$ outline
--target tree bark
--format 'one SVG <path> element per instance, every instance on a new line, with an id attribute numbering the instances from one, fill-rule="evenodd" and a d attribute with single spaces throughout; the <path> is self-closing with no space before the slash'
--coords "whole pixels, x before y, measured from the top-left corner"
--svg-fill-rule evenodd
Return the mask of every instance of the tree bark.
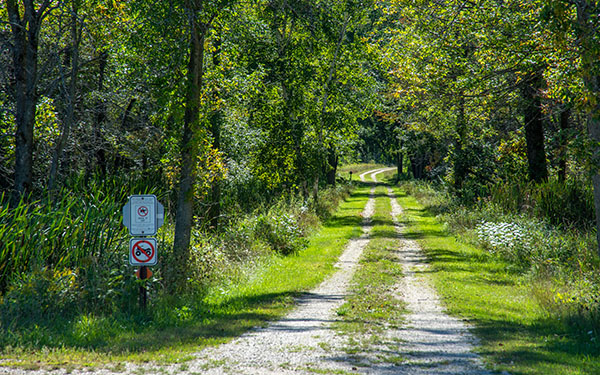
<path id="1" fill-rule="evenodd" d="M 183 134 L 181 141 L 181 168 L 178 194 L 173 251 L 175 267 L 171 272 L 168 289 L 174 291 L 182 288 L 187 272 L 190 251 L 191 231 L 193 224 L 194 198 L 194 187 L 196 176 L 196 165 L 199 152 L 199 141 L 198 137 L 200 108 L 200 99 L 203 76 L 204 43 L 208 26 L 204 24 L 197 18 L 203 7 L 203 2 L 199 0 L 189 0 L 187 4 L 191 20 L 190 54 L 189 59 L 187 77 Z"/>
<path id="2" fill-rule="evenodd" d="M 336 182 L 336 177 L 337 169 L 339 158 L 332 144 L 328 149 L 327 169 L 326 174 L 327 184 L 335 186 Z"/>
<path id="3" fill-rule="evenodd" d="M 396 154 L 396 161 L 397 173 L 397 177 L 396 181 L 398 182 L 400 179 L 402 175 L 403 167 L 403 160 L 404 156 L 402 152 L 400 151 L 399 150 Z"/>
<path id="4" fill-rule="evenodd" d="M 529 179 L 537 183 L 547 181 L 548 175 L 544 141 L 544 132 L 542 106 L 541 101 L 540 92 L 543 87 L 543 77 L 541 72 L 535 72 L 526 80 L 522 88 L 522 93 L 524 101 L 524 123 L 527 148 L 528 171 Z"/>
<path id="5" fill-rule="evenodd" d="M 398 149 L 396 153 L 397 178 L 396 182 L 400 181 L 403 171 L 403 161 L 404 157 L 403 148 L 403 140 L 400 134 L 402 133 L 399 133 L 397 137 L 399 138 L 398 143 Z M 396 128 L 398 132 L 401 132 L 399 123 L 396 123 L 397 127 Z"/>
<path id="6" fill-rule="evenodd" d="M 15 159 L 14 185 L 11 197 L 11 206 L 17 206 L 22 197 L 31 191 L 33 168 L 34 126 L 38 99 L 37 88 L 39 34 L 42 22 L 47 14 L 48 9 L 51 4 L 51 0 L 43 1 L 37 10 L 33 1 L 23 1 L 23 16 L 21 16 L 18 2 L 14 0 L 6 0 L 6 7 L 9 18 L 13 40 L 12 53 L 13 58 L 14 86 L 16 106 Z"/>

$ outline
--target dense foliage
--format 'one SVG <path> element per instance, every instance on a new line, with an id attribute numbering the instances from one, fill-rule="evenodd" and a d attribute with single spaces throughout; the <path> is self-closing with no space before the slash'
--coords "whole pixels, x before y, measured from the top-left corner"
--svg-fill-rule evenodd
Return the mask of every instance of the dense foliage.
<path id="1" fill-rule="evenodd" d="M 185 289 L 185 274 L 196 229 L 218 231 L 237 221 L 240 215 L 300 194 L 312 210 L 319 207 L 319 189 L 326 183 L 334 185 L 338 159 L 349 152 L 356 139 L 357 120 L 370 114 L 379 85 L 371 69 L 371 53 L 364 38 L 372 21 L 371 4 L 356 1 L 324 2 L 275 0 L 254 2 L 222 1 L 162 1 L 156 4 L 135 0 L 117 2 L 68 0 L 8 1 L 0 9 L 0 59 L 4 68 L 0 74 L 0 167 L 3 219 L 7 224 L 1 242 L 6 259 L 30 259 L 37 237 L 21 233 L 27 239 L 19 241 L 15 225 L 46 211 L 48 220 L 75 222 L 56 237 L 63 224 L 49 223 L 50 230 L 26 229 L 49 237 L 35 262 L 26 261 L 16 268 L 5 262 L 1 290 L 7 290 L 9 275 L 45 267 L 64 267 L 62 237 L 72 238 L 73 226 L 89 227 L 86 206 L 100 207 L 97 217 L 111 216 L 111 223 L 95 228 L 94 235 L 114 241 L 123 234 L 118 226 L 119 206 L 125 203 L 127 195 L 148 190 L 160 195 L 175 226 L 172 240 L 174 269 L 165 275 L 171 287 Z M 284 253 L 291 252 L 271 233 L 288 226 L 260 220 L 261 231 Z M 69 257 L 71 266 L 79 267 L 78 261 Z"/>
<path id="2" fill-rule="evenodd" d="M 82 307 L 98 313 L 129 309 L 138 284 L 126 264 L 126 232 L 120 225 L 120 209 L 130 194 L 149 192 L 157 195 L 167 209 L 167 223 L 158 235 L 162 258 L 153 278 L 154 293 L 201 292 L 220 263 L 243 260 L 268 253 L 291 255 L 303 248 L 307 231 L 330 212 L 340 194 L 338 164 L 360 160 L 397 164 L 399 178 L 431 179 L 444 185 L 456 206 L 475 211 L 468 226 L 490 250 L 519 264 L 557 274 L 571 268 L 543 266 L 566 263 L 582 255 L 581 269 L 596 269 L 597 261 L 588 251 L 600 218 L 600 99 L 598 3 L 588 0 L 338 0 L 257 0 L 173 0 L 159 1 L 5 0 L 0 6 L 0 187 L 0 292 L 4 309 L 0 317 L 4 327 L 29 314 L 55 315 Z M 546 233 L 557 228 L 566 232 L 579 250 L 562 253 L 562 241 Z M 519 214 L 536 219 L 535 226 L 520 221 Z"/>

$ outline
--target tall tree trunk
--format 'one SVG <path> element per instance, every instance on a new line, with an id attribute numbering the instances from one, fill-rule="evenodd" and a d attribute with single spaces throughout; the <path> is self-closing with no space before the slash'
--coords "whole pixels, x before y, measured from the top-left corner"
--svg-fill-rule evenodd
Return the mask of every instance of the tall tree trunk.
<path id="1" fill-rule="evenodd" d="M 559 165 L 558 178 L 560 182 L 565 182 L 567 174 L 567 156 L 568 138 L 569 120 L 571 113 L 571 109 L 567 107 L 568 108 L 564 108 L 560 114 L 560 138 L 559 161 Z"/>
<path id="2" fill-rule="evenodd" d="M 414 178 L 419 180 L 424 179 L 424 174 L 425 160 L 426 156 L 418 154 L 414 154 L 410 159 L 410 165 L 412 173 Z"/>
<path id="3" fill-rule="evenodd" d="M 529 76 L 523 85 L 522 89 L 522 93 L 524 101 L 524 123 L 527 148 L 528 172 L 530 181 L 539 182 L 547 181 L 548 175 L 544 142 L 544 137 L 543 116 L 541 102 L 540 91 L 542 90 L 544 81 L 541 72 L 535 72 Z"/>
<path id="4" fill-rule="evenodd" d="M 203 76 L 204 43 L 208 26 L 201 23 L 197 17 L 202 10 L 203 2 L 190 0 L 187 4 L 191 20 L 191 29 L 190 52 L 187 76 L 183 135 L 181 141 L 181 166 L 176 215 L 173 251 L 175 266 L 171 273 L 167 288 L 172 291 L 182 288 L 187 272 L 190 251 L 191 231 L 193 224 L 194 198 L 194 187 L 196 176 L 196 165 L 199 152 L 199 142 L 198 135 L 199 131 L 200 99 Z"/>
<path id="5" fill-rule="evenodd" d="M 400 179 L 403 172 L 403 161 L 404 157 L 403 148 L 403 140 L 401 136 L 398 136 L 399 139 L 398 144 L 398 149 L 396 155 L 397 177 L 396 181 L 397 183 Z M 400 129 L 399 125 L 396 129 Z M 398 130 L 399 133 L 402 130 Z"/>
<path id="6" fill-rule="evenodd" d="M 13 57 L 14 87 L 16 103 L 15 162 L 14 185 L 11 197 L 11 206 L 16 206 L 24 195 L 31 190 L 33 169 L 34 127 L 38 97 L 37 92 L 38 57 L 39 34 L 42 22 L 48 11 L 52 0 L 43 1 L 36 10 L 33 1 L 23 1 L 23 16 L 21 17 L 19 4 L 17 0 L 6 0 L 6 6 L 9 18 L 13 40 L 12 53 Z"/>
<path id="7" fill-rule="evenodd" d="M 403 171 L 403 161 L 404 155 L 401 150 L 396 153 L 396 161 L 397 173 L 397 177 L 396 181 L 398 182 L 400 179 L 402 175 Z"/>
<path id="8" fill-rule="evenodd" d="M 583 80 L 588 92 L 596 98 L 595 103 L 591 105 L 588 111 L 588 129 L 589 135 L 593 142 L 593 150 L 592 177 L 594 196 L 598 250 L 600 254 L 600 161 L 600 100 L 597 99 L 600 95 L 600 74 L 599 76 L 596 69 L 597 59 L 597 45 L 595 41 L 597 31 L 595 23 L 591 18 L 591 14 L 597 14 L 598 10 L 598 5 L 587 0 L 576 0 L 575 2 L 577 13 L 577 28 L 576 28 L 578 43 L 582 60 Z"/>
<path id="9" fill-rule="evenodd" d="M 336 185 L 336 177 L 337 169 L 339 158 L 337 154 L 333 145 L 330 145 L 328 149 L 327 169 L 326 172 L 327 184 L 332 185 Z"/>
<path id="10" fill-rule="evenodd" d="M 71 130 L 74 124 L 74 117 L 77 83 L 77 79 L 79 72 L 79 47 L 81 34 L 81 30 L 79 26 L 78 13 L 78 1 L 72 1 L 71 18 L 71 69 L 70 80 L 67 92 L 65 96 L 66 106 L 63 127 L 55 148 L 49 174 L 48 185 L 48 190 L 51 191 L 54 189 L 57 175 L 63 155 L 66 143 L 70 136 Z"/>

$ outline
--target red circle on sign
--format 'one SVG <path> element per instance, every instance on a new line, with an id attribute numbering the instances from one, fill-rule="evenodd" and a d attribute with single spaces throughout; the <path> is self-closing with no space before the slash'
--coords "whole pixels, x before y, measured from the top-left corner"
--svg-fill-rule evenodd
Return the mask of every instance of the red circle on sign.
<path id="1" fill-rule="evenodd" d="M 152 258 L 155 250 L 154 247 L 151 242 L 145 240 L 141 240 L 137 242 L 136 242 L 132 248 L 132 256 L 137 262 L 142 263 L 148 263 Z M 138 251 L 145 255 L 148 258 L 145 260 L 140 259 L 135 255 Z M 149 249 L 143 249 L 140 245 L 142 244 L 147 244 L 149 247 Z"/>
<path id="2" fill-rule="evenodd" d="M 149 211 L 147 207 L 145 206 L 140 206 L 137 211 L 139 216 L 145 217 L 146 216 L 147 216 Z"/>

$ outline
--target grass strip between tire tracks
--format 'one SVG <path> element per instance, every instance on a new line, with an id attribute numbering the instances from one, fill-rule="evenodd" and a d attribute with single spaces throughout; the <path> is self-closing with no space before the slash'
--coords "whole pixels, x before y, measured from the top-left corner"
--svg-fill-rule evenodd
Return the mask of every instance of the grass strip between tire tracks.
<path id="1" fill-rule="evenodd" d="M 600 354 L 589 352 L 592 346 L 569 334 L 562 322 L 551 318 L 539 305 L 532 296 L 533 291 L 526 276 L 518 273 L 510 264 L 493 256 L 481 249 L 462 242 L 447 232 L 439 221 L 413 198 L 396 188 L 397 199 L 404 210 L 403 220 L 408 225 L 404 236 L 418 240 L 432 267 L 431 279 L 449 313 L 469 321 L 474 327 L 474 334 L 481 339 L 480 346 L 477 350 L 491 367 L 500 372 L 507 371 L 511 374 L 600 374 Z"/>
<path id="2" fill-rule="evenodd" d="M 372 219 L 373 226 L 369 235 L 369 242 L 364 251 L 353 279 L 352 292 L 345 302 L 337 311 L 338 315 L 342 317 L 342 321 L 336 324 L 337 329 L 348 337 L 348 341 L 344 349 L 352 361 L 358 366 L 367 366 L 375 361 L 392 362 L 398 362 L 402 359 L 389 353 L 391 348 L 397 347 L 398 343 L 385 335 L 387 329 L 397 329 L 402 323 L 402 317 L 405 311 L 403 303 L 395 295 L 395 286 L 402 275 L 402 268 L 394 253 L 398 247 L 398 235 L 392 222 L 390 201 L 384 186 L 377 186 L 375 193 L 375 212 Z"/>

